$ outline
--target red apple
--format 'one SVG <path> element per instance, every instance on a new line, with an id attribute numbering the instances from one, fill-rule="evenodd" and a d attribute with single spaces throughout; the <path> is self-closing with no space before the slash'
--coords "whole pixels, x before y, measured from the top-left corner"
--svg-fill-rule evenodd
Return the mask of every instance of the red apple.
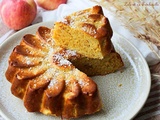
<path id="1" fill-rule="evenodd" d="M 64 4 L 68 1 L 66 0 L 36 0 L 37 4 L 41 7 L 47 10 L 53 10 L 57 8 L 59 8 L 57 7 L 61 4 Z"/>
<path id="2" fill-rule="evenodd" d="M 1 17 L 3 22 L 10 28 L 15 30 L 19 30 L 25 27 L 26 27 L 32 23 L 36 16 L 37 12 L 37 7 L 35 2 L 33 1 L 35 0 L 2 0 L 0 7 L 1 7 L 0 12 Z"/>

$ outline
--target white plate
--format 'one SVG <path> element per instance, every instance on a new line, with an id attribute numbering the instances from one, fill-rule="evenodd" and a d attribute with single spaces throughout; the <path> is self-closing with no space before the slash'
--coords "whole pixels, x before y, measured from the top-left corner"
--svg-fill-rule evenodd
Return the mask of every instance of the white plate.
<path id="1" fill-rule="evenodd" d="M 125 69 L 121 73 L 120 71 L 104 76 L 97 76 L 93 78 L 98 85 L 100 93 L 102 98 L 103 104 L 103 109 L 98 113 L 94 115 L 91 115 L 80 118 L 77 120 L 98 120 L 96 119 L 103 120 L 128 120 L 134 117 L 139 111 L 143 106 L 148 96 L 150 89 L 151 82 L 149 69 L 147 64 L 145 60 L 137 49 L 129 42 L 118 34 L 114 33 L 112 40 L 114 45 L 116 49 L 120 54 L 123 60 L 125 65 Z M 8 60 L 9 56 L 13 49 L 21 40 L 22 36 L 28 33 L 34 34 L 39 26 L 46 26 L 52 28 L 53 26 L 53 22 L 47 22 L 43 23 L 37 24 L 22 30 L 13 35 L 4 42 L 0 47 L 0 113 L 4 118 L 12 120 L 26 120 L 48 120 L 61 119 L 56 117 L 47 116 L 37 113 L 31 113 L 27 112 L 23 105 L 23 101 L 15 97 L 11 94 L 10 89 L 11 84 L 6 80 L 5 76 L 5 72 L 8 66 Z"/>

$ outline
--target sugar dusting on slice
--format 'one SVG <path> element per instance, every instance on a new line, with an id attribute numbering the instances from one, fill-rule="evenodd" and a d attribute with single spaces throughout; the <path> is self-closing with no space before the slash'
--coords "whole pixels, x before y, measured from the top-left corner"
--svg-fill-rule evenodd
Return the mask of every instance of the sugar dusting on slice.
<path id="1" fill-rule="evenodd" d="M 60 66 L 70 66 L 72 63 L 66 59 L 63 58 L 61 54 L 55 54 L 54 56 L 53 54 L 53 59 L 54 63 L 58 64 Z"/>

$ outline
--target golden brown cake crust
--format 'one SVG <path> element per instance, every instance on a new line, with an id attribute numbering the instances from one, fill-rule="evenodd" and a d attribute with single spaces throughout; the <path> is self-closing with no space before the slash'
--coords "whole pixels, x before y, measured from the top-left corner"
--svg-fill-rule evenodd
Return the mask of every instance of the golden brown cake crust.
<path id="1" fill-rule="evenodd" d="M 50 35 L 51 29 L 44 27 L 40 27 L 37 32 L 36 35 L 28 34 L 24 36 L 20 44 L 15 47 L 10 56 L 9 61 L 9 66 L 7 70 L 5 75 L 8 80 L 12 84 L 11 89 L 12 94 L 22 99 L 26 108 L 30 112 L 40 112 L 46 115 L 60 116 L 63 118 L 76 118 L 88 114 L 92 114 L 101 110 L 102 105 L 97 86 L 95 82 L 84 73 L 75 68 L 70 61 L 66 60 L 70 58 L 74 59 L 80 56 L 74 51 L 66 50 L 59 47 L 55 47 Z"/>
<path id="2" fill-rule="evenodd" d="M 78 28 L 82 29 L 87 33 L 91 35 L 96 38 L 98 39 L 96 40 L 102 40 L 99 38 L 108 37 L 110 40 L 113 34 L 113 32 L 108 19 L 109 18 L 105 17 L 103 12 L 102 7 L 97 5 L 98 6 L 93 6 L 93 8 L 91 8 L 84 10 L 73 13 L 70 15 L 65 17 L 64 22 L 66 24 L 72 26 L 74 26 L 74 28 Z M 85 17 L 88 18 L 84 20 Z M 84 19 L 81 21 L 79 20 Z"/>

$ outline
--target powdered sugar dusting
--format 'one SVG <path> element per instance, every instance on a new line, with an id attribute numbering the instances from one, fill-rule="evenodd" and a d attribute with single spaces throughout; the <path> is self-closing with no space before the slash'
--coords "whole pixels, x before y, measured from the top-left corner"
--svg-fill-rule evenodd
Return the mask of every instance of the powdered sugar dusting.
<path id="1" fill-rule="evenodd" d="M 66 50 L 66 55 L 71 56 L 76 56 L 77 55 L 76 51 L 72 50 Z"/>
<path id="2" fill-rule="evenodd" d="M 53 87 L 57 82 L 57 80 L 53 78 L 50 83 L 48 87 L 49 88 Z"/>
<path id="3" fill-rule="evenodd" d="M 66 59 L 63 58 L 61 54 L 55 54 L 53 57 L 53 59 L 54 63 L 58 64 L 60 66 L 67 66 L 65 65 L 69 66 L 68 65 L 70 66 L 72 63 Z"/>
<path id="4" fill-rule="evenodd" d="M 70 63 L 69 61 L 65 59 L 61 59 L 60 61 L 60 65 L 71 65 L 71 61 Z"/>

